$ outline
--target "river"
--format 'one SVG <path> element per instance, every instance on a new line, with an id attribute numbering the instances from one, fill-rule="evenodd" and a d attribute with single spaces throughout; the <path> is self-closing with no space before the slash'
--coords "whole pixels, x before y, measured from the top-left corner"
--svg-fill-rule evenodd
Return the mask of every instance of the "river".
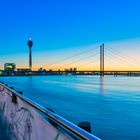
<path id="1" fill-rule="evenodd" d="M 101 76 L 86 76 L 48 76 L 18 77 L 0 77 L 0 80 L 4 82 L 10 86 L 13 86 L 15 90 L 19 91 L 23 91 L 23 95 L 39 103 L 44 106 L 53 110 L 59 115 L 76 124 L 82 121 L 87 121 L 91 122 L 92 128 L 92 133 L 100 138 L 104 140 L 140 140 L 140 77 L 136 77 L 118 76 L 117 77 L 111 76 L 99 77 Z"/>

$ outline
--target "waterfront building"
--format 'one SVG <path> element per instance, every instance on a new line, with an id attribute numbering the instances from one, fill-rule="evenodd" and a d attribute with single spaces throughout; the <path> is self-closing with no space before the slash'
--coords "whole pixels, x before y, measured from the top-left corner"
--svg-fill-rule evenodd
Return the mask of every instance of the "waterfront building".
<path id="1" fill-rule="evenodd" d="M 74 68 L 73 71 L 76 72 L 77 70 L 77 68 Z"/>
<path id="2" fill-rule="evenodd" d="M 17 71 L 20 72 L 29 72 L 31 70 L 27 68 L 18 68 Z"/>
<path id="3" fill-rule="evenodd" d="M 5 63 L 4 66 L 4 70 L 7 71 L 11 71 L 9 72 L 14 71 L 15 71 L 16 67 L 16 64 L 14 63 Z"/>

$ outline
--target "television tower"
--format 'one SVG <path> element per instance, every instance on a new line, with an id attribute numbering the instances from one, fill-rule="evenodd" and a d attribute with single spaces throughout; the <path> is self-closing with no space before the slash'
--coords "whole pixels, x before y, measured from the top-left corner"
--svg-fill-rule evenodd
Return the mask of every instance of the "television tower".
<path id="1" fill-rule="evenodd" d="M 29 48 L 29 70 L 32 71 L 32 50 L 33 42 L 31 38 L 32 37 L 30 37 L 27 44 Z"/>

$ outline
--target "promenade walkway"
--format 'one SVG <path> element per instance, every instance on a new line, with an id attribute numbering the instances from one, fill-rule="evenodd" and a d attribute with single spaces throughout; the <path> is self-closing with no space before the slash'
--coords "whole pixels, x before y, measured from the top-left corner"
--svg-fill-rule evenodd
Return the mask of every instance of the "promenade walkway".
<path id="1" fill-rule="evenodd" d="M 2 122 L 2 114 L 0 110 L 0 140 L 9 140 L 6 135 L 5 127 L 3 123 Z"/>

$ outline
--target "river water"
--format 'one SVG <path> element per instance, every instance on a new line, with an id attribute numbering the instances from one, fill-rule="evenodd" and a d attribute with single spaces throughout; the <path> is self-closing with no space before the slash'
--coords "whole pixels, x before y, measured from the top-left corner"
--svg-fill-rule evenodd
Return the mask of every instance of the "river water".
<path id="1" fill-rule="evenodd" d="M 111 76 L 99 77 L 101 76 L 34 76 L 32 77 L 1 77 L 0 80 L 6 83 L 10 86 L 13 86 L 15 90 L 19 91 L 22 90 L 24 95 L 46 107 L 51 109 L 61 116 L 74 123 L 77 124 L 82 121 L 87 121 L 91 122 L 92 128 L 92 133 L 97 136 L 104 140 L 140 140 L 140 77 L 136 77 L 118 76 L 117 77 Z"/>

